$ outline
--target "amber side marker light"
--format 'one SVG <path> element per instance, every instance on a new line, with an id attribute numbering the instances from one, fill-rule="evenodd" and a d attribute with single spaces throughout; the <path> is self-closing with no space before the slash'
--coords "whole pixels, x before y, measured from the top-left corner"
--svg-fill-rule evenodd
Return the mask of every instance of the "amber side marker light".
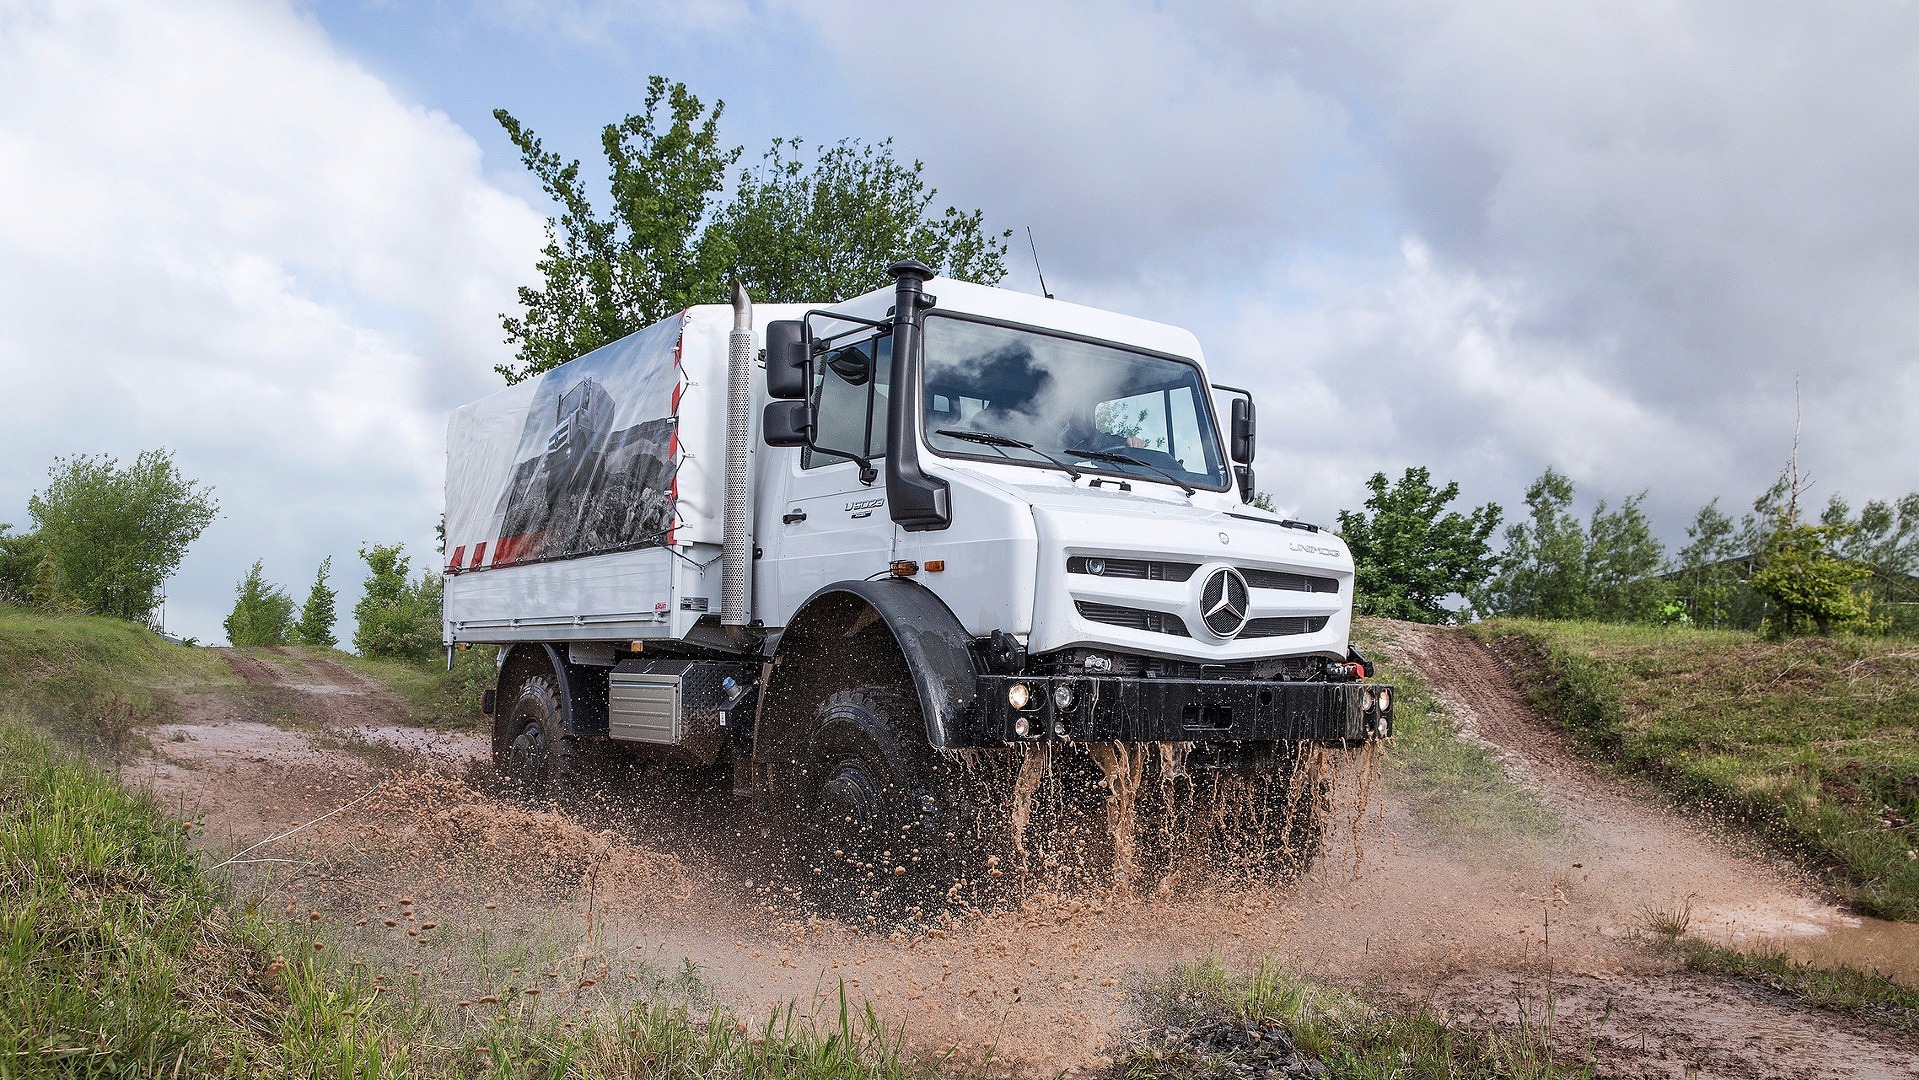
<path id="1" fill-rule="evenodd" d="M 923 564 L 923 568 L 928 572 L 942 572 L 945 568 L 945 564 L 943 560 L 929 560 Z"/>
<path id="2" fill-rule="evenodd" d="M 893 576 L 900 577 L 910 577 L 916 575 L 920 568 L 918 563 L 913 561 L 896 561 L 891 564 L 890 569 Z"/>

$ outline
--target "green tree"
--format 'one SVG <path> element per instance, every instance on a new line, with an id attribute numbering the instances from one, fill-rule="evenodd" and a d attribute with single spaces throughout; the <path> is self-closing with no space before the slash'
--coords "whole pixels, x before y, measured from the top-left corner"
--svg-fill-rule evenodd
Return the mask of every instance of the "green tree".
<path id="1" fill-rule="evenodd" d="M 294 602 L 284 589 L 272 585 L 263 578 L 263 562 L 257 560 L 237 588 L 236 604 L 224 622 L 229 643 L 236 647 L 285 645 L 288 641 L 293 621 Z"/>
<path id="2" fill-rule="evenodd" d="M 1804 525 L 1783 514 L 1775 525 L 1759 569 L 1751 579 L 1751 587 L 1770 603 L 1763 628 L 1773 637 L 1814 631 L 1823 634 L 1867 624 L 1871 608 L 1862 586 L 1873 575 L 1870 565 L 1836 556 L 1833 549 L 1844 542 L 1852 527 L 1844 522 Z"/>
<path id="3" fill-rule="evenodd" d="M 1656 622 L 1662 619 L 1663 607 L 1672 594 L 1671 586 L 1659 576 L 1664 560 L 1664 545 L 1651 532 L 1650 524 L 1641 509 L 1646 491 L 1626 499 L 1617 510 L 1609 511 L 1604 500 L 1596 506 L 1586 532 L 1586 577 L 1592 592 L 1593 616 L 1604 622 Z"/>
<path id="4" fill-rule="evenodd" d="M 1743 586 L 1743 572 L 1737 560 L 1747 553 L 1737 545 L 1733 521 L 1718 509 L 1716 498 L 1701 508 L 1687 529 L 1688 543 L 1679 550 L 1675 593 L 1688 610 L 1692 624 L 1705 628 L 1723 628 L 1735 625 L 1735 599 Z"/>
<path id="5" fill-rule="evenodd" d="M 1432 623 L 1449 621 L 1454 615 L 1442 603 L 1450 595 L 1472 595 L 1483 586 L 1496 564 L 1487 541 L 1504 513 L 1497 504 L 1487 504 L 1464 514 L 1446 509 L 1460 492 L 1457 481 L 1435 488 L 1428 468 L 1408 467 L 1400 479 L 1390 485 L 1384 472 L 1374 474 L 1366 484 L 1371 492 L 1361 511 L 1339 511 L 1339 530 L 1353 554 L 1357 573 L 1355 600 L 1359 613 Z"/>
<path id="6" fill-rule="evenodd" d="M 91 613 L 145 622 L 151 615 L 162 583 L 177 569 L 189 546 L 217 516 L 218 507 L 209 490 L 181 475 L 165 449 L 142 452 L 132 465 L 122 468 L 114 457 L 81 455 L 55 460 L 47 488 L 29 499 L 28 505 L 43 554 L 35 587 L 44 596 Z"/>
<path id="7" fill-rule="evenodd" d="M 37 572 L 45 553 L 37 533 L 14 534 L 8 524 L 0 523 L 0 603 L 24 605 L 32 600 L 35 592 Z"/>
<path id="8" fill-rule="evenodd" d="M 502 315 L 508 343 L 517 347 L 515 362 L 496 369 L 510 382 L 522 381 L 694 304 L 724 302 L 728 278 L 738 274 L 761 301 L 837 299 L 885 284 L 884 266 L 899 258 L 914 256 L 952 275 L 994 284 L 1004 274 L 1005 237 L 986 234 L 980 213 L 949 208 L 937 219 L 927 215 L 936 192 L 923 183 L 921 162 L 906 166 L 893 159 L 890 141 L 873 146 L 847 140 L 825 148 L 809 166 L 797 140 L 777 140 L 757 170 L 742 172 L 733 198 L 725 198 L 726 175 L 742 150 L 722 146 L 716 129 L 724 104 L 706 105 L 682 84 L 654 76 L 641 112 L 602 129 L 602 147 L 609 169 L 610 210 L 603 216 L 588 193 L 579 164 L 545 149 L 536 135 L 503 109 L 494 114 L 559 210 L 538 263 L 542 286 L 520 288 L 521 315 Z"/>
<path id="9" fill-rule="evenodd" d="M 891 139 L 873 145 L 847 139 L 820 149 L 810 166 L 804 160 L 801 140 L 775 139 L 758 169 L 743 173 L 733 200 L 719 210 L 712 230 L 718 246 L 755 297 L 771 303 L 842 299 L 887 285 L 887 267 L 902 258 L 913 256 L 955 278 L 992 283 L 1004 277 L 1005 233 L 995 238 L 985 231 L 982 211 L 964 212 L 952 206 L 935 218 L 930 210 L 937 191 L 927 186 L 921 161 L 905 165 L 893 158 Z"/>
<path id="10" fill-rule="evenodd" d="M 356 624 L 353 641 L 356 651 L 362 655 L 424 662 L 433 658 L 442 643 L 440 579 L 429 573 L 414 581 L 409 579 L 410 560 L 404 553 L 403 544 L 362 546 L 359 553 L 370 569 L 363 596 L 354 609 Z"/>
<path id="11" fill-rule="evenodd" d="M 1475 605 L 1490 612 L 1538 618 L 1561 619 L 1591 618 L 1595 611 L 1588 566 L 1586 532 L 1570 509 L 1575 487 L 1570 480 L 1550 467 L 1526 490 L 1527 518 L 1509 524 L 1504 533 L 1505 548 L 1498 561 L 1496 573 Z"/>
<path id="12" fill-rule="evenodd" d="M 299 619 L 293 630 L 294 638 L 299 644 L 330 649 L 338 643 L 332 629 L 336 619 L 336 591 L 328 585 L 331 563 L 330 555 L 324 558 L 317 571 L 316 578 L 302 607 Z"/>

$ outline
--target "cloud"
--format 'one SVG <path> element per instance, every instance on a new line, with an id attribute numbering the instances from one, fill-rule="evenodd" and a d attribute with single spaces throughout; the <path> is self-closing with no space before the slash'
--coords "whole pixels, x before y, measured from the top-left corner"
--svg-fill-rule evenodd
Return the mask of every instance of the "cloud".
<path id="1" fill-rule="evenodd" d="M 175 581 L 171 618 L 189 633 L 216 640 L 232 586 L 252 559 L 267 555 L 269 577 L 298 587 L 325 553 L 335 555 L 336 579 L 353 584 L 353 553 L 362 540 L 407 539 L 419 566 L 432 565 L 446 408 L 492 388 L 491 365 L 502 357 L 497 319 L 541 242 L 541 216 L 484 181 L 478 145 L 442 114 L 396 100 L 383 83 L 333 51 L 317 26 L 276 5 L 58 3 L 0 7 L 0 296 L 0 369 L 14 399 L 0 479 L 8 496 L 0 516 L 17 521 L 46 464 L 57 454 L 102 451 L 128 458 L 146 446 L 173 446 L 185 471 L 215 486 L 224 511 Z"/>

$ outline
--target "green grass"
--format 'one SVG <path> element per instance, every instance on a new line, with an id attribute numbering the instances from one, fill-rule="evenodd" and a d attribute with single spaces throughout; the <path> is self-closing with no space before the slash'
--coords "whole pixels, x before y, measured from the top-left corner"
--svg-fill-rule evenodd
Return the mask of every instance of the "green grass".
<path id="1" fill-rule="evenodd" d="M 1737 632 L 1500 620 L 1473 628 L 1511 663 L 1535 706 L 1560 723 L 1596 758 L 1651 778 L 1684 801 L 1750 829 L 1824 878 L 1844 899 L 1863 912 L 1893 919 L 1919 920 L 1919 691 L 1919 643 L 1885 638 L 1803 638 L 1774 642 Z"/>
<path id="2" fill-rule="evenodd" d="M 1719 975 L 1733 977 L 1762 985 L 1807 1006 L 1852 1015 L 1887 1024 L 1910 1034 L 1919 1035 L 1919 991 L 1884 977 L 1848 967 L 1827 967 L 1801 963 L 1781 953 L 1746 953 L 1694 938 L 1679 938 L 1672 943 L 1689 969 Z"/>
<path id="3" fill-rule="evenodd" d="M 424 664 L 328 651 L 326 657 L 376 680 L 408 704 L 415 724 L 444 729 L 469 729 L 486 727 L 490 721 L 480 711 L 482 693 L 494 687 L 497 678 L 496 649 L 479 648 L 455 652 L 451 671 L 440 661 Z"/>
<path id="4" fill-rule="evenodd" d="M 205 875 L 181 825 L 37 733 L 22 714 L 0 714 L 0 1075 L 24 1075 L 53 1069 L 71 1075 L 238 1075 L 263 1067 L 305 1072 L 337 1062 L 342 1075 L 380 1075 L 359 1067 L 387 1059 L 378 1034 L 341 1015 L 359 1000 L 349 992 L 326 990 L 311 956 L 284 957 L 270 933 L 233 911 L 221 889 Z"/>
<path id="5" fill-rule="evenodd" d="M 1593 1075 L 1589 1062 L 1557 1060 L 1552 1048 L 1549 1005 L 1511 1034 L 1460 1025 L 1427 1004 L 1380 1005 L 1348 992 L 1319 985 L 1285 969 L 1263 964 L 1244 978 L 1231 977 L 1215 959 L 1177 967 L 1165 977 L 1133 988 L 1151 1032 L 1128 1047 L 1115 1064 L 1114 1075 L 1140 1080 L 1245 1075 L 1245 1062 L 1235 1062 L 1233 1053 L 1211 1053 L 1194 1047 L 1179 1034 L 1211 1021 L 1225 1020 L 1268 1030 L 1282 1027 L 1296 1049 L 1320 1060 L 1332 1078 L 1507 1078 L 1529 1080 Z"/>
<path id="6" fill-rule="evenodd" d="M 1377 659 L 1377 679 L 1395 686 L 1395 735 L 1388 760 L 1389 780 L 1416 816 L 1452 845 L 1468 852 L 1536 848 L 1564 841 L 1569 835 L 1566 824 L 1511 777 L 1490 748 L 1461 738 L 1454 718 L 1434 696 L 1428 683 L 1410 670 Z M 1370 657 L 1381 654 L 1376 642 L 1361 640 Z"/>

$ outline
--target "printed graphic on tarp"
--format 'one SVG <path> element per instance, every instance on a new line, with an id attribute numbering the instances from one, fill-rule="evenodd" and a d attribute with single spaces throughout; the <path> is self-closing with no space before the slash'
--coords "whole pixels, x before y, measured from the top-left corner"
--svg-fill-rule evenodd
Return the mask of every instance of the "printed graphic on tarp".
<path id="1" fill-rule="evenodd" d="M 548 558 L 601 553 L 665 544 L 673 515 L 675 397 L 678 375 L 674 360 L 680 321 L 674 318 L 549 371 L 540 378 L 526 412 L 513 465 L 492 517 L 497 527 L 491 566 Z"/>

